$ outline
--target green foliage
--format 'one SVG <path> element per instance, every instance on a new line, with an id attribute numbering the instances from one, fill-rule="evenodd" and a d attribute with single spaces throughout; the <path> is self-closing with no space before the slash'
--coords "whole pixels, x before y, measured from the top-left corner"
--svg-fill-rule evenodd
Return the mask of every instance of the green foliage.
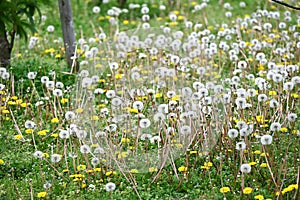
<path id="1" fill-rule="evenodd" d="M 35 25 L 40 20 L 38 20 L 34 18 L 36 13 L 38 14 L 38 18 L 40 19 L 41 17 L 41 13 L 40 6 L 43 5 L 50 5 L 51 1 L 45 0 L 16 0 L 12 1 L 8 0 L 2 0 L 4 1 L 0 1 L 0 25 L 3 24 L 7 32 L 15 33 L 26 39 L 27 39 L 27 30 L 30 30 L 33 34 L 36 30 Z"/>

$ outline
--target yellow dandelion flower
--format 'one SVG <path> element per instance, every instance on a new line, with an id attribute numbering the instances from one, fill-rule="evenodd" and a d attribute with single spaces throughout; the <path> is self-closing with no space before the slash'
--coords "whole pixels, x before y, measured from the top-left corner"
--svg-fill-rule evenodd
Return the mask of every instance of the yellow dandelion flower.
<path id="1" fill-rule="evenodd" d="M 251 194 L 253 190 L 251 187 L 246 187 L 243 189 L 243 193 L 246 194 Z"/>
<path id="2" fill-rule="evenodd" d="M 62 104 L 67 103 L 69 100 L 66 98 L 62 98 L 61 101 Z"/>
<path id="3" fill-rule="evenodd" d="M 101 21 L 105 20 L 105 17 L 101 16 L 100 17 L 99 15 L 98 20 Z"/>
<path id="4" fill-rule="evenodd" d="M 256 162 L 252 161 L 254 162 L 250 162 L 249 165 L 254 166 L 252 165 L 256 165 Z"/>
<path id="5" fill-rule="evenodd" d="M 261 151 L 259 150 L 255 150 L 253 153 L 256 155 L 260 155 L 261 153 Z"/>
<path id="6" fill-rule="evenodd" d="M 197 151 L 190 151 L 190 154 L 197 154 Z"/>
<path id="7" fill-rule="evenodd" d="M 288 132 L 288 129 L 286 127 L 284 127 L 280 128 L 281 133 L 282 132 L 286 132 L 284 133 Z"/>
<path id="8" fill-rule="evenodd" d="M 178 24 L 178 22 L 174 21 L 175 22 L 171 22 L 170 21 L 169 26 L 177 26 Z"/>
<path id="9" fill-rule="evenodd" d="M 95 116 L 92 116 L 91 120 L 95 121 L 99 120 L 99 117 L 97 115 L 93 115 Z"/>
<path id="10" fill-rule="evenodd" d="M 109 171 L 104 174 L 107 176 L 118 174 L 114 171 Z"/>
<path id="11" fill-rule="evenodd" d="M 26 108 L 28 104 L 26 103 L 21 103 L 20 106 L 24 108 L 25 106 Z"/>
<path id="12" fill-rule="evenodd" d="M 267 167 L 267 163 L 263 163 L 259 166 L 262 168 L 263 168 Z"/>
<path id="13" fill-rule="evenodd" d="M 23 138 L 21 134 L 17 134 L 19 135 L 15 135 L 14 138 L 14 139 L 19 140 Z"/>
<path id="14" fill-rule="evenodd" d="M 176 16 L 177 15 L 180 13 L 178 10 L 174 10 L 173 12 Z"/>
<path id="15" fill-rule="evenodd" d="M 293 129 L 292 134 L 296 135 L 299 134 L 299 130 L 294 130 Z"/>
<path id="16" fill-rule="evenodd" d="M 123 24 L 126 25 L 128 25 L 129 24 L 129 20 L 123 20 Z"/>
<path id="17" fill-rule="evenodd" d="M 51 133 L 51 137 L 56 138 L 58 137 L 58 134 L 57 133 L 53 133 L 52 135 Z"/>
<path id="18" fill-rule="evenodd" d="M 5 110 L 7 109 L 1 111 L 3 112 L 1 113 L 5 114 L 9 114 L 10 113 L 9 110 Z"/>
<path id="19" fill-rule="evenodd" d="M 159 170 L 157 168 L 151 167 L 147 170 L 151 173 L 156 172 Z"/>
<path id="20" fill-rule="evenodd" d="M 102 170 L 102 168 L 94 168 L 94 171 L 97 172 L 101 172 Z"/>
<path id="21" fill-rule="evenodd" d="M 155 98 L 160 98 L 164 95 L 161 93 L 156 93 L 155 96 Z"/>
<path id="22" fill-rule="evenodd" d="M 121 79 L 123 76 L 123 74 L 115 74 L 115 78 L 117 79 Z"/>
<path id="23" fill-rule="evenodd" d="M 50 157 L 48 153 L 43 153 L 43 157 L 45 158 L 49 158 Z"/>
<path id="24" fill-rule="evenodd" d="M 30 134 L 33 133 L 33 129 L 26 129 L 25 132 L 26 134 Z"/>
<path id="25" fill-rule="evenodd" d="M 82 108 L 78 108 L 77 110 L 76 108 L 76 113 L 82 113 L 83 111 L 83 109 Z"/>
<path id="26" fill-rule="evenodd" d="M 189 169 L 187 168 L 188 167 L 182 166 L 178 168 L 178 171 L 181 172 L 185 172 Z"/>
<path id="27" fill-rule="evenodd" d="M 262 195 L 257 195 L 253 197 L 255 198 L 254 199 L 260 200 L 264 200 L 264 196 Z"/>
<path id="28" fill-rule="evenodd" d="M 130 172 L 133 173 L 138 173 L 138 170 L 136 169 L 131 169 Z"/>
<path id="29" fill-rule="evenodd" d="M 53 118 L 52 120 L 51 118 L 51 123 L 58 123 L 59 121 L 59 119 L 57 118 Z"/>
<path id="30" fill-rule="evenodd" d="M 37 195 L 38 198 L 45 198 L 47 196 L 47 192 L 39 192 Z"/>
<path id="31" fill-rule="evenodd" d="M 295 98 L 299 98 L 299 95 L 296 93 L 291 93 L 291 97 Z"/>
<path id="32" fill-rule="evenodd" d="M 0 165 L 4 165 L 5 161 L 4 163 L 4 160 L 0 159 Z"/>
<path id="33" fill-rule="evenodd" d="M 48 132 L 50 131 L 48 130 L 42 130 L 38 132 L 38 135 L 43 136 L 45 136 L 47 133 Z"/>
<path id="34" fill-rule="evenodd" d="M 123 143 L 129 143 L 130 141 L 130 139 L 126 138 L 122 138 L 121 141 Z"/>
<path id="35" fill-rule="evenodd" d="M 86 169 L 86 165 L 78 165 L 77 168 L 78 171 L 85 170 Z"/>
<path id="36" fill-rule="evenodd" d="M 230 191 L 230 188 L 228 187 L 224 187 L 220 188 L 220 190 L 221 193 L 226 193 Z"/>

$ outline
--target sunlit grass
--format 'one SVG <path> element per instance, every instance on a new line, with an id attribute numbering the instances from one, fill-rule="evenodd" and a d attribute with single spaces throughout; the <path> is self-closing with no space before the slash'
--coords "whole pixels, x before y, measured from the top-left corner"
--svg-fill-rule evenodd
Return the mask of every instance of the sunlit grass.
<path id="1" fill-rule="evenodd" d="M 1 105 L 0 166 L 0 196 L 7 199 L 191 199 L 299 199 L 299 118 L 299 62 L 300 50 L 299 31 L 300 19 L 297 12 L 262 1 L 245 1 L 245 5 L 239 2 L 230 3 L 214 1 L 176 1 L 172 8 L 165 3 L 165 7 L 156 2 L 142 6 L 145 1 L 138 1 L 121 9 L 113 2 L 98 5 L 95 1 L 74 1 L 73 5 L 77 44 L 76 58 L 82 67 L 78 74 L 71 74 L 64 61 L 64 50 L 58 19 L 53 17 L 58 13 L 54 8 L 45 8 L 43 22 L 35 35 L 29 37 L 28 41 L 17 40 L 11 65 L 8 69 L 1 68 L 0 101 Z"/>

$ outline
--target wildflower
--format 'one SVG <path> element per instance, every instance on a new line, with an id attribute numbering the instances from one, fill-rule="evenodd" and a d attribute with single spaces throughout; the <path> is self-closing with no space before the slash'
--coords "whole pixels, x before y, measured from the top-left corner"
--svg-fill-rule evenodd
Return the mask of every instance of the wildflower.
<path id="1" fill-rule="evenodd" d="M 76 116 L 74 112 L 70 111 L 67 111 L 65 114 L 65 118 L 66 120 L 70 120 L 75 119 Z"/>
<path id="2" fill-rule="evenodd" d="M 53 118 L 52 120 L 51 118 L 51 123 L 58 123 L 59 121 L 59 119 L 57 118 Z"/>
<path id="3" fill-rule="evenodd" d="M 256 155 L 260 155 L 261 153 L 261 151 L 257 150 L 256 149 L 253 153 Z"/>
<path id="4" fill-rule="evenodd" d="M 250 173 L 251 171 L 251 165 L 247 164 L 242 164 L 240 168 L 240 171 L 243 173 Z"/>
<path id="5" fill-rule="evenodd" d="M 106 93 L 106 97 L 110 99 L 114 98 L 116 95 L 115 91 L 113 90 L 108 90 Z"/>
<path id="6" fill-rule="evenodd" d="M 245 142 L 238 142 L 236 145 L 236 149 L 240 151 L 245 150 L 246 149 L 246 145 Z"/>
<path id="7" fill-rule="evenodd" d="M 242 109 L 246 108 L 246 99 L 244 98 L 238 97 L 235 102 L 236 104 L 238 109 Z"/>
<path id="8" fill-rule="evenodd" d="M 4 163 L 4 160 L 0 159 L 0 165 L 4 165 L 5 161 Z"/>
<path id="9" fill-rule="evenodd" d="M 254 199 L 260 200 L 264 200 L 264 196 L 262 195 L 257 195 L 253 197 L 255 198 Z"/>
<path id="10" fill-rule="evenodd" d="M 178 171 L 181 172 L 185 172 L 189 169 L 187 168 L 188 167 L 182 166 L 178 168 Z"/>
<path id="11" fill-rule="evenodd" d="M 30 134 L 34 132 L 34 130 L 32 129 L 27 129 L 26 128 L 25 133 Z"/>
<path id="12" fill-rule="evenodd" d="M 137 101 L 133 102 L 133 105 L 132 105 L 134 109 L 138 109 L 136 110 L 141 111 L 144 107 L 143 102 L 139 101 Z"/>
<path id="13" fill-rule="evenodd" d="M 285 84 L 284 82 L 283 89 L 289 91 L 293 89 L 294 87 L 294 83 L 292 82 L 286 82 Z"/>
<path id="14" fill-rule="evenodd" d="M 14 138 L 14 139 L 19 140 L 23 138 L 21 134 L 17 134 L 19 135 L 15 135 Z"/>
<path id="15" fill-rule="evenodd" d="M 267 100 L 267 96 L 264 94 L 259 94 L 258 97 L 258 102 L 265 102 Z"/>
<path id="16" fill-rule="evenodd" d="M 68 102 L 69 100 L 66 98 L 62 98 L 61 101 L 62 104 L 64 104 Z"/>
<path id="17" fill-rule="evenodd" d="M 128 138 L 122 138 L 121 141 L 123 143 L 129 143 L 130 141 L 130 139 Z"/>
<path id="18" fill-rule="evenodd" d="M 47 192 L 40 192 L 37 194 L 38 198 L 45 198 L 47 196 Z"/>
<path id="19" fill-rule="evenodd" d="M 228 136 L 233 139 L 234 137 L 235 139 L 238 135 L 238 130 L 234 129 L 230 129 L 228 132 Z"/>
<path id="20" fill-rule="evenodd" d="M 288 129 L 286 127 L 284 127 L 280 128 L 281 133 L 282 132 L 286 132 L 284 133 L 288 132 Z"/>
<path id="21" fill-rule="evenodd" d="M 263 163 L 259 166 L 262 168 L 263 168 L 267 167 L 267 163 Z"/>
<path id="22" fill-rule="evenodd" d="M 47 28 L 47 32 L 54 32 L 55 29 L 53 25 L 49 25 Z"/>
<path id="23" fill-rule="evenodd" d="M 27 120 L 25 123 L 25 128 L 30 129 L 34 129 L 36 125 L 33 121 Z"/>
<path id="24" fill-rule="evenodd" d="M 49 130 L 41 130 L 43 131 L 39 131 L 38 134 L 39 135 L 44 136 L 48 133 L 46 132 L 49 132 Z"/>
<path id="25" fill-rule="evenodd" d="M 109 171 L 104 174 L 107 176 L 118 174 L 114 171 Z"/>
<path id="26" fill-rule="evenodd" d="M 288 114 L 287 118 L 289 122 L 295 122 L 297 118 L 297 114 L 293 113 L 289 113 L 291 114 Z"/>
<path id="27" fill-rule="evenodd" d="M 50 135 L 52 136 L 51 137 L 57 138 L 59 135 L 60 134 L 54 133 Z"/>
<path id="28" fill-rule="evenodd" d="M 100 7 L 96 6 L 94 6 L 92 11 L 94 12 L 92 13 L 98 14 L 100 11 L 101 10 Z"/>
<path id="29" fill-rule="evenodd" d="M 27 76 L 29 77 L 27 78 L 32 80 L 35 79 L 35 78 L 37 74 L 37 72 L 29 72 Z"/>
<path id="30" fill-rule="evenodd" d="M 180 132 L 184 135 L 190 134 L 191 132 L 191 127 L 187 125 L 185 125 L 181 127 Z"/>
<path id="31" fill-rule="evenodd" d="M 105 189 L 107 192 L 111 192 L 115 190 L 116 189 L 116 185 L 114 183 L 110 182 L 105 185 Z"/>
<path id="32" fill-rule="evenodd" d="M 62 156 L 58 154 L 52 154 L 51 157 L 51 162 L 56 163 L 60 161 Z"/>
<path id="33" fill-rule="evenodd" d="M 151 124 L 150 120 L 148 119 L 141 119 L 139 124 L 141 128 L 148 128 Z"/>
<path id="34" fill-rule="evenodd" d="M 270 145 L 272 142 L 272 136 L 267 134 L 268 135 L 264 135 L 261 137 L 261 141 L 262 145 Z"/>
<path id="35" fill-rule="evenodd" d="M 138 173 L 138 170 L 136 169 L 131 169 L 130 172 L 133 173 Z"/>
<path id="36" fill-rule="evenodd" d="M 275 108 L 279 106 L 279 102 L 277 100 L 273 99 L 271 101 L 270 99 L 269 105 L 271 108 Z"/>
<path id="37" fill-rule="evenodd" d="M 224 187 L 220 188 L 220 190 L 221 193 L 226 193 L 230 191 L 230 188 L 228 187 Z"/>
<path id="38" fill-rule="evenodd" d="M 149 140 L 153 137 L 152 136 L 151 134 L 142 134 L 140 138 L 140 139 L 144 141 L 145 140 Z"/>
<path id="39" fill-rule="evenodd" d="M 65 130 L 61 130 L 59 134 L 59 137 L 62 139 L 68 139 L 70 136 L 69 131 Z"/>
<path id="40" fill-rule="evenodd" d="M 270 130 L 273 131 L 279 131 L 281 127 L 281 124 L 277 122 L 273 122 L 270 127 Z"/>
<path id="41" fill-rule="evenodd" d="M 99 164 L 100 162 L 98 158 L 94 157 L 95 158 L 92 158 L 91 162 L 93 166 L 95 166 Z"/>
<path id="42" fill-rule="evenodd" d="M 246 187 L 243 189 L 243 193 L 246 194 L 251 194 L 253 190 L 251 187 Z"/>
<path id="43" fill-rule="evenodd" d="M 156 172 L 159 170 L 157 168 L 151 167 L 147 170 L 151 173 Z"/>
<path id="44" fill-rule="evenodd" d="M 85 170 L 86 169 L 86 165 L 78 165 L 77 168 L 78 171 Z"/>
<path id="45" fill-rule="evenodd" d="M 80 151 L 82 154 L 86 154 L 91 152 L 90 147 L 87 145 L 83 145 L 80 147 Z"/>
<path id="46" fill-rule="evenodd" d="M 46 83 L 47 90 L 48 89 L 53 90 L 55 86 L 55 85 L 54 81 L 49 81 L 49 79 Z"/>

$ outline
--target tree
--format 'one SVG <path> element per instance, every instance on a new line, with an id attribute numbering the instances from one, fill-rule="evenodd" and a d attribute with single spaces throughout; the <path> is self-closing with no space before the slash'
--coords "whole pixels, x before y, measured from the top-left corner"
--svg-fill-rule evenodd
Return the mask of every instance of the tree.
<path id="1" fill-rule="evenodd" d="M 75 53 L 75 34 L 74 29 L 72 12 L 70 0 L 58 0 L 60 15 L 61 22 L 63 35 L 65 49 L 66 53 L 66 57 L 68 65 L 71 67 L 72 72 L 80 70 L 79 69 L 79 65 L 76 59 L 75 57 L 74 59 Z"/>
<path id="2" fill-rule="evenodd" d="M 0 67 L 6 67 L 10 62 L 11 58 L 11 54 L 13 47 L 16 33 L 27 40 L 27 31 L 30 30 L 33 34 L 36 30 L 35 28 L 36 20 L 33 19 L 36 12 L 41 20 L 41 15 L 40 6 L 43 4 L 47 4 L 49 5 L 51 1 L 47 0 L 0 0 L 0 60 Z"/>

